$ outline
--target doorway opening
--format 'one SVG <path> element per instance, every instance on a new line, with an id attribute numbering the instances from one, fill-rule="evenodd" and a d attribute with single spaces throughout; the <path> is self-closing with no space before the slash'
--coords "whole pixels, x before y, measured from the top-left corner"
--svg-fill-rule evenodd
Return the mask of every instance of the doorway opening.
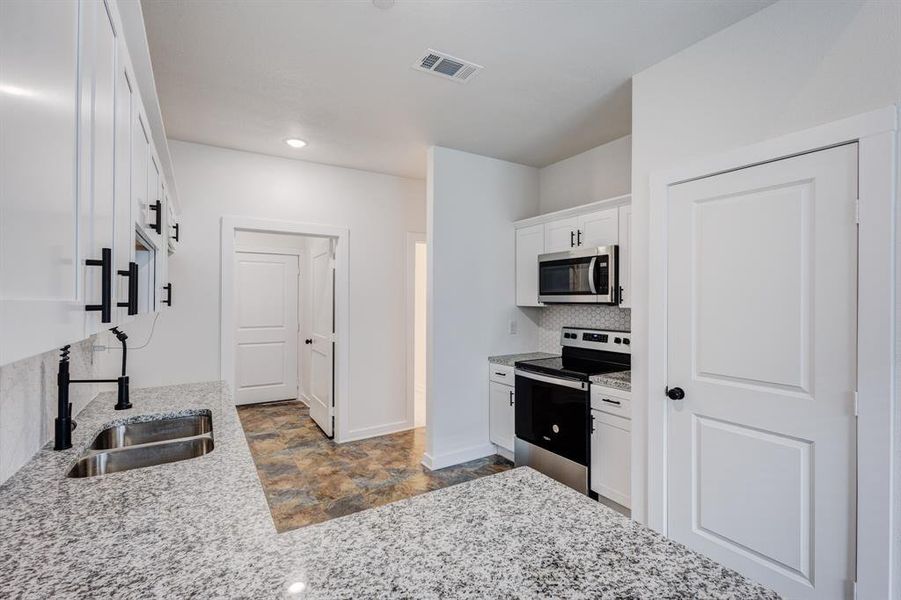
<path id="1" fill-rule="evenodd" d="M 229 233 L 232 243 L 228 253 L 223 243 L 223 266 L 222 361 L 223 377 L 231 384 L 236 405 L 284 402 L 293 406 L 307 405 L 309 417 L 328 439 L 334 438 L 336 433 L 336 259 L 339 243 L 339 236 L 251 228 L 235 227 Z"/>
<path id="2" fill-rule="evenodd" d="M 407 365 L 408 377 L 407 385 L 408 411 L 414 428 L 422 428 L 426 426 L 426 363 L 427 353 L 426 349 L 427 263 L 427 247 L 425 234 L 417 233 L 408 233 L 406 250 L 407 294 Z"/>

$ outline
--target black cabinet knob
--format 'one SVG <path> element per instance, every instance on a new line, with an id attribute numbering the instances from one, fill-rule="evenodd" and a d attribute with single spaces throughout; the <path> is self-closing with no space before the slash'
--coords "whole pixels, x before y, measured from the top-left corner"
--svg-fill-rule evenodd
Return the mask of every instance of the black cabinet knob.
<path id="1" fill-rule="evenodd" d="M 684 399 L 685 395 L 684 390 L 678 386 L 673 388 L 666 388 L 666 396 L 672 400 L 680 400 Z"/>

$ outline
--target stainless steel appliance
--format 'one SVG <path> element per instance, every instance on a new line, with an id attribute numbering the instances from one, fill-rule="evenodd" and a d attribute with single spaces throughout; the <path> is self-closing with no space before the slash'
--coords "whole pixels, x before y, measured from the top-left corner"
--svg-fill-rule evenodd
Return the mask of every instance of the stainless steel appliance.
<path id="1" fill-rule="evenodd" d="M 618 245 L 605 246 L 539 255 L 538 259 L 539 301 L 543 303 L 577 303 L 618 304 L 620 295 L 619 282 Z"/>
<path id="2" fill-rule="evenodd" d="M 561 333 L 562 357 L 515 362 L 515 425 L 514 458 L 516 466 L 527 465 L 583 493 L 588 493 L 589 485 L 591 420 L 590 405 L 590 377 L 594 375 L 629 370 L 631 366 L 630 332 L 564 327 Z"/>

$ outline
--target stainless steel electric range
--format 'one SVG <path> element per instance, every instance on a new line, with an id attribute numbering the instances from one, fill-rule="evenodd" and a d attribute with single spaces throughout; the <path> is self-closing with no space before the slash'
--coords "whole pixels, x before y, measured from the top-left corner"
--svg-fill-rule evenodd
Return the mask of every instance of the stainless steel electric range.
<path id="1" fill-rule="evenodd" d="M 564 327 L 561 333 L 562 357 L 515 362 L 515 426 L 514 457 L 516 466 L 527 465 L 583 493 L 588 493 L 589 483 L 591 421 L 590 406 L 590 378 L 595 375 L 631 369 L 631 339 L 628 331 L 604 330 Z"/>

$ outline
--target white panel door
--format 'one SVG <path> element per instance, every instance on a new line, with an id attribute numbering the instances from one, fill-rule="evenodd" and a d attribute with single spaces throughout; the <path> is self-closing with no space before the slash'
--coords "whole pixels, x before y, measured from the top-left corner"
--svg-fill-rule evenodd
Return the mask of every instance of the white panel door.
<path id="1" fill-rule="evenodd" d="M 515 251 L 516 279 L 516 305 L 521 306 L 543 306 L 538 300 L 538 256 L 544 252 L 544 225 L 538 225 L 516 229 Z"/>
<path id="2" fill-rule="evenodd" d="M 545 252 L 549 253 L 569 250 L 577 247 L 576 234 L 578 229 L 579 221 L 579 217 L 572 217 L 549 222 L 544 225 L 545 231 Z"/>
<path id="3" fill-rule="evenodd" d="M 852 144 L 678 185 L 670 191 L 668 235 L 668 386 L 684 388 L 684 399 L 668 401 L 668 535 L 792 599 L 833 600 L 848 598 L 855 562 L 856 423 L 853 398 L 856 387 L 856 282 L 857 236 L 854 205 L 857 194 L 857 145 Z"/>
<path id="4" fill-rule="evenodd" d="M 0 364 L 6 364 L 84 338 L 84 308 L 80 286 L 82 258 L 79 253 L 76 184 L 77 147 L 78 33 L 79 10 L 86 5 L 73 2 L 36 2 L 29 0 L 3 0 L 0 4 L 0 77 L 4 86 L 0 94 L 0 270 Z"/>
<path id="5" fill-rule="evenodd" d="M 328 437 L 334 437 L 334 387 L 333 383 L 334 371 L 334 265 L 331 239 L 318 238 L 311 240 L 310 251 L 312 270 L 309 279 L 312 291 L 312 328 L 309 339 L 311 345 L 310 388 L 309 404 L 311 417 Z"/>
<path id="6" fill-rule="evenodd" d="M 577 245 L 586 248 L 617 244 L 619 232 L 618 223 L 618 208 L 611 208 L 583 215 L 579 217 L 577 236 Z"/>
<path id="7" fill-rule="evenodd" d="M 298 321 L 298 259 L 296 255 L 283 255 L 242 252 L 235 253 L 235 386 L 236 404 L 257 403 L 297 398 L 298 378 L 297 373 Z"/>
<path id="8" fill-rule="evenodd" d="M 490 441 L 495 444 L 513 452 L 515 420 L 514 412 L 515 400 L 515 388 L 492 381 L 489 384 L 489 427 Z"/>

